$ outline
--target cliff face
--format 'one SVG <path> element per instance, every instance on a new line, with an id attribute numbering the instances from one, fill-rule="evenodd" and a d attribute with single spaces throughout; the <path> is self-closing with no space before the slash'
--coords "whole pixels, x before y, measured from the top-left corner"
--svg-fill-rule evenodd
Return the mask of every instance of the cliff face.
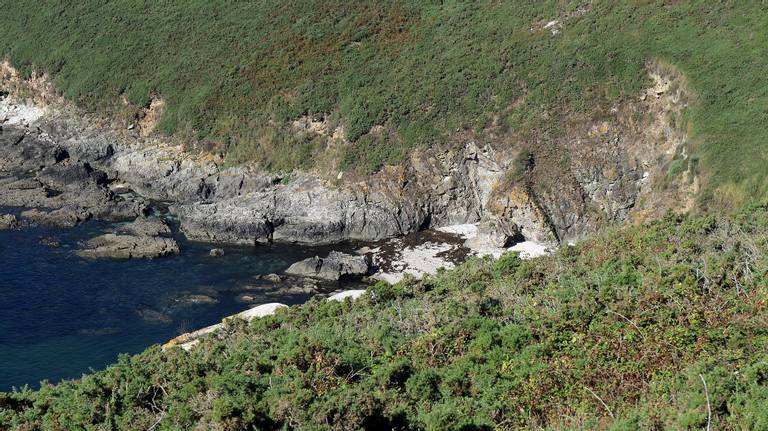
<path id="1" fill-rule="evenodd" d="M 555 139 L 533 141 L 529 145 L 533 160 L 523 175 L 509 176 L 496 187 L 491 198 L 495 215 L 520 225 L 535 219 L 539 227 L 549 226 L 553 234 L 560 240 L 578 239 L 606 225 L 626 221 L 637 222 L 659 217 L 668 211 L 681 213 L 692 209 L 699 186 L 697 159 L 689 157 L 690 149 L 682 113 L 694 97 L 687 87 L 684 77 L 670 66 L 654 64 L 648 66 L 651 85 L 639 94 L 636 99 L 614 105 L 596 118 L 573 117 L 563 124 L 563 133 Z"/>
<path id="2" fill-rule="evenodd" d="M 649 66 L 652 85 L 634 100 L 616 105 L 598 119 L 571 117 L 558 137 L 506 144 L 465 139 L 443 148 L 416 149 L 400 166 L 389 166 L 367 178 L 333 172 L 295 172 L 287 177 L 266 173 L 253 166 L 226 167 L 220 155 L 185 151 L 182 144 L 147 132 L 163 110 L 161 103 L 151 105 L 136 118 L 140 127 L 118 128 L 112 123 L 82 113 L 56 96 L 45 77 L 22 80 L 5 64 L 1 89 L 6 94 L 0 102 L 8 118 L 0 136 L 3 148 L 0 175 L 4 178 L 0 204 L 69 209 L 84 214 L 98 204 L 90 196 L 64 202 L 58 193 L 73 184 L 54 184 L 44 172 L 79 163 L 103 173 L 106 179 L 96 185 L 101 209 L 109 202 L 124 202 L 126 194 L 109 194 L 117 187 L 133 191 L 143 199 L 167 201 L 180 220 L 182 229 L 190 239 L 249 244 L 274 240 L 307 243 L 333 242 L 351 239 L 376 240 L 425 228 L 479 222 L 483 233 L 505 237 L 520 235 L 543 243 L 577 239 L 606 225 L 657 216 L 667 210 L 688 211 L 697 186 L 695 166 L 687 157 L 686 134 L 678 127 L 680 115 L 691 97 L 682 77 L 669 67 Z M 329 140 L 342 138 L 311 121 L 303 125 L 303 133 L 325 134 Z M 119 218 L 126 214 L 109 210 L 90 211 L 90 215 Z M 47 157 L 57 152 L 67 157 Z M 76 187 L 84 178 L 73 178 Z M 22 176 L 28 184 L 20 188 Z"/>

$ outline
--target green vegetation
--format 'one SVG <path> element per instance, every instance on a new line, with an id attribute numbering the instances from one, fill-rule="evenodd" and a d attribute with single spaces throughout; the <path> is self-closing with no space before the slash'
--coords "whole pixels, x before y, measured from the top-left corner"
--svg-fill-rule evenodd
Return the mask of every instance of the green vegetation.
<path id="1" fill-rule="evenodd" d="M 327 429 L 478 430 L 509 429 L 704 429 L 711 410 L 711 429 L 765 429 L 768 425 L 768 310 L 768 207 L 753 207 L 732 218 L 703 217 L 670 218 L 650 225 L 615 230 L 543 258 L 525 261 L 510 253 L 497 261 L 475 259 L 457 269 L 420 281 L 409 281 L 392 286 L 380 283 L 355 304 L 313 301 L 273 316 L 237 326 L 204 341 L 189 354 L 177 348 L 163 353 L 157 346 L 77 381 L 0 395 L 0 427 L 55 430 L 66 429 Z"/>
<path id="2" fill-rule="evenodd" d="M 530 2 L 398 0 L 389 2 L 369 1 L 266 0 L 257 3 L 201 0 L 179 2 L 42 0 L 30 8 L 5 0 L 0 5 L 7 13 L 0 15 L 0 55 L 5 54 L 27 74 L 35 67 L 50 72 L 65 95 L 88 107 L 103 109 L 116 104 L 120 93 L 136 105 L 146 105 L 153 95 L 167 100 L 161 130 L 213 141 L 228 149 L 230 161 L 258 160 L 274 170 L 312 165 L 307 159 L 324 151 L 323 141 L 289 139 L 285 126 L 302 115 L 337 118 L 351 142 L 337 160 L 366 172 L 400 160 L 409 148 L 447 141 L 455 129 L 480 131 L 498 114 L 512 131 L 536 130 L 539 137 L 557 132 L 558 120 L 571 111 L 598 115 L 615 101 L 634 97 L 647 82 L 646 64 L 659 59 L 681 69 L 698 98 L 685 115 L 707 183 L 702 202 L 739 202 L 768 195 L 768 181 L 762 173 L 768 140 L 768 72 L 768 12 L 761 2 L 661 1 L 648 0 L 576 2 L 553 0 Z M 385 126 L 389 132 L 384 142 L 364 138 L 373 125 Z M 564 24 L 557 36 L 543 26 L 552 19 Z M 285 157 L 284 150 L 295 144 L 302 147 Z"/>
<path id="3" fill-rule="evenodd" d="M 235 325 L 188 353 L 156 347 L 78 380 L 0 395 L 0 429 L 400 429 L 407 430 L 576 429 L 703 429 L 711 419 L 711 429 L 768 429 L 768 286 L 768 207 L 752 206 L 732 217 L 690 216 L 611 231 L 550 256 L 525 262 L 510 254 L 497 261 L 476 259 L 426 280 L 376 286 L 356 304 L 315 301 L 251 323 Z M 233 163 L 254 159 L 273 170 L 309 169 L 332 158 L 342 168 L 368 174 L 401 160 L 415 147 L 451 143 L 453 133 L 482 135 L 490 123 L 502 124 L 510 135 L 547 140 L 562 133 L 562 120 L 572 113 L 603 117 L 612 104 L 634 98 L 648 83 L 648 64 L 655 62 L 679 69 L 695 97 L 676 124 L 694 141 L 690 158 L 676 157 L 668 167 L 669 176 L 702 174 L 705 182 L 700 205 L 736 206 L 751 199 L 768 199 L 768 177 L 764 175 L 768 150 L 768 11 L 761 2 L 661 1 L 528 2 L 399 0 L 390 2 L 325 0 L 203 1 L 42 1 L 27 7 L 1 0 L 0 31 L 0 51 L 27 76 L 35 69 L 49 72 L 64 95 L 87 109 L 119 113 L 122 95 L 135 106 L 147 106 L 155 96 L 167 101 L 160 130 L 218 145 Z M 290 130 L 292 122 L 306 116 L 341 126 L 349 142 L 328 155 L 326 138 L 314 132 Z M 531 169 L 536 157 L 525 149 L 513 165 L 518 174 Z M 556 35 L 543 26 L 555 19 L 563 26 Z"/>

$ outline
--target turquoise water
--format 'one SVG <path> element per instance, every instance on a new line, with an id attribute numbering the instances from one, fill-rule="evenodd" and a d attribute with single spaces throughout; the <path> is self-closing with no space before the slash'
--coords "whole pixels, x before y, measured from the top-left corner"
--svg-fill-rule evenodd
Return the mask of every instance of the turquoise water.
<path id="1" fill-rule="evenodd" d="M 211 245 L 187 242 L 181 235 L 175 234 L 182 251 L 179 256 L 150 260 L 115 261 L 91 261 L 80 258 L 74 252 L 78 243 L 98 234 L 111 226 L 104 223 L 90 222 L 76 228 L 66 230 L 38 227 L 17 231 L 0 231 L 0 391 L 28 384 L 35 388 L 42 379 L 55 382 L 80 376 L 91 369 L 100 369 L 115 361 L 120 353 L 138 353 L 153 344 L 164 342 L 181 333 L 219 322 L 222 317 L 247 309 L 250 305 L 237 302 L 236 297 L 246 285 L 262 285 L 271 290 L 271 285 L 256 279 L 259 274 L 279 273 L 292 263 L 309 256 L 326 253 L 328 248 L 312 248 L 289 245 L 268 245 L 256 247 L 224 247 L 225 256 L 215 258 L 208 256 Z M 176 300 L 180 295 L 201 293 L 216 298 L 217 304 L 183 306 Z M 309 299 L 307 295 L 264 298 L 263 302 L 300 303 Z M 163 322 L 145 320 L 148 311 L 166 316 Z M 39 240 L 50 237 L 59 242 L 58 248 L 40 244 Z"/>

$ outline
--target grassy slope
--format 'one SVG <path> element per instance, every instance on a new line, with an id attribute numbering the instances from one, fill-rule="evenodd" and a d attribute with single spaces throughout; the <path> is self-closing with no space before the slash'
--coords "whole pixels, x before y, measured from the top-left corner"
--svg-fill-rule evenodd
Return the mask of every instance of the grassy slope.
<path id="1" fill-rule="evenodd" d="M 768 185 L 761 169 L 766 162 L 768 83 L 768 13 L 760 2 L 662 1 L 595 1 L 592 10 L 580 17 L 564 18 L 578 9 L 578 2 L 416 1 L 265 0 L 256 3 L 195 0 L 180 2 L 149 2 L 133 0 L 40 1 L 35 7 L 19 7 L 16 1 L 0 0 L 2 10 L 13 12 L 0 15 L 0 52 L 9 54 L 14 63 L 28 70 L 31 64 L 51 72 L 65 95 L 91 106 L 102 106 L 123 91 L 134 104 L 145 104 L 152 93 L 168 99 L 168 109 L 161 123 L 164 131 L 193 134 L 229 145 L 230 160 L 257 159 L 276 169 L 310 166 L 323 142 L 284 134 L 283 125 L 300 115 L 329 113 L 342 122 L 355 145 L 343 151 L 342 166 L 374 170 L 383 162 L 396 162 L 412 147 L 447 140 L 447 132 L 462 127 L 482 130 L 494 113 L 502 113 L 511 129 L 534 131 L 539 137 L 557 132 L 558 119 L 564 111 L 594 111 L 624 97 L 633 97 L 645 81 L 644 64 L 660 58 L 682 69 L 699 97 L 687 116 L 708 183 L 705 199 L 718 188 L 727 202 L 768 195 Z M 387 144 L 364 134 L 376 123 L 393 130 Z M 566 22 L 564 31 L 554 37 L 540 26 L 556 17 Z"/>
<path id="2" fill-rule="evenodd" d="M 307 429 L 366 429 L 463 430 L 534 428 L 665 429 L 703 429 L 707 421 L 707 395 L 712 413 L 712 429 L 765 429 L 768 425 L 768 332 L 766 304 L 768 297 L 768 208 L 750 208 L 733 219 L 701 217 L 664 220 L 648 226 L 616 230 L 543 258 L 524 262 L 509 254 L 498 261 L 476 260 L 427 280 L 394 285 L 377 285 L 368 296 L 354 304 L 316 301 L 229 331 L 231 335 L 207 340 L 189 355 L 178 349 L 163 353 L 156 347 L 78 381 L 12 394 L 0 394 L 0 423 L 27 429 L 146 429 L 159 421 L 157 429 Z"/>

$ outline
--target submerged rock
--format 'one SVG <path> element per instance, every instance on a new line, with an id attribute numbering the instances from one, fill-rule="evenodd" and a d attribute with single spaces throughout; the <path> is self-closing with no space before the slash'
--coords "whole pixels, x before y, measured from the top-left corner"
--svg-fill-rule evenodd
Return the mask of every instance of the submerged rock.
<path id="1" fill-rule="evenodd" d="M 281 287 L 275 290 L 265 292 L 265 296 L 279 298 L 287 296 L 309 295 L 318 293 L 317 286 L 309 284 L 302 285 L 292 285 Z"/>
<path id="2" fill-rule="evenodd" d="M 42 245 L 53 248 L 57 248 L 61 246 L 61 244 L 56 238 L 52 237 L 44 237 L 39 240 L 39 244 Z"/>
<path id="3" fill-rule="evenodd" d="M 274 283 L 278 283 L 282 281 L 282 279 L 279 275 L 272 273 L 269 274 L 263 277 L 263 279 Z"/>
<path id="4" fill-rule="evenodd" d="M 95 237 L 87 242 L 82 249 L 76 253 L 80 256 L 86 258 L 136 259 L 141 258 L 155 258 L 178 254 L 180 250 L 176 241 L 171 238 L 163 237 L 158 235 L 171 233 L 169 229 L 159 218 L 140 218 L 135 221 L 118 229 L 116 233 L 109 233 Z"/>
<path id="5" fill-rule="evenodd" d="M 90 336 L 94 337 L 105 336 L 113 335 L 118 333 L 120 329 L 113 327 L 103 327 L 105 328 L 85 329 L 78 330 L 78 334 L 86 336 Z"/>
<path id="6" fill-rule="evenodd" d="M 179 297 L 174 300 L 178 304 L 186 306 L 199 305 L 209 305 L 218 303 L 217 299 L 211 296 L 200 294 L 187 294 Z"/>
<path id="7" fill-rule="evenodd" d="M 333 251 L 325 258 L 321 258 L 317 256 L 295 263 L 286 270 L 287 274 L 335 281 L 344 276 L 361 276 L 365 275 L 369 272 L 371 263 L 369 256 L 359 256 Z"/>
<path id="8" fill-rule="evenodd" d="M 260 299 L 259 296 L 254 295 L 246 293 L 236 295 L 235 299 L 237 302 L 246 303 L 252 303 L 256 302 Z"/>
<path id="9" fill-rule="evenodd" d="M 165 314 L 159 311 L 149 308 L 141 308 L 136 310 L 137 314 L 145 321 L 149 323 L 158 324 L 169 324 L 173 322 L 172 318 Z"/>

